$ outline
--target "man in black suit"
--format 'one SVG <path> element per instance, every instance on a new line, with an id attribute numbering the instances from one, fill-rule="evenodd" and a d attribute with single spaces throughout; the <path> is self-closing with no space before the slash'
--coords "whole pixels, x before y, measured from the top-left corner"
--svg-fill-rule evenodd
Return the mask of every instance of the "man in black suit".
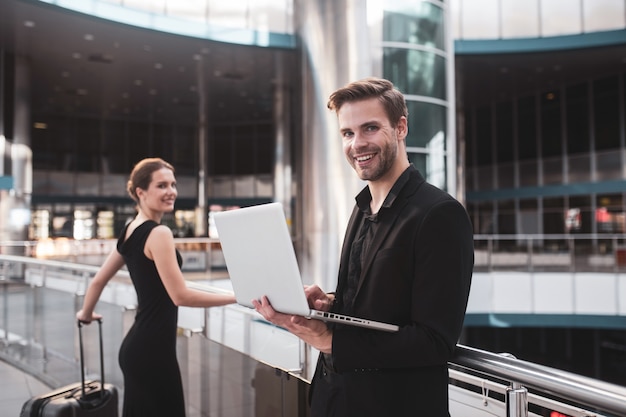
<path id="1" fill-rule="evenodd" d="M 406 103 L 403 95 L 387 79 L 367 78 L 347 85 L 330 95 L 328 107 L 336 112 L 345 155 L 357 175 L 368 184 L 356 197 L 356 203 L 347 228 L 341 258 L 336 292 L 327 294 L 315 285 L 306 289 L 308 300 L 313 308 L 400 325 L 399 331 L 393 333 L 346 325 L 331 324 L 275 312 L 265 297 L 255 303 L 256 309 L 268 320 L 287 329 L 321 352 L 311 388 L 311 413 L 312 417 L 391 416 L 448 417 L 448 361 L 452 356 L 461 331 L 468 299 L 474 260 L 472 227 L 464 207 L 447 193 L 429 184 L 407 159 L 405 138 L 408 132 Z"/>

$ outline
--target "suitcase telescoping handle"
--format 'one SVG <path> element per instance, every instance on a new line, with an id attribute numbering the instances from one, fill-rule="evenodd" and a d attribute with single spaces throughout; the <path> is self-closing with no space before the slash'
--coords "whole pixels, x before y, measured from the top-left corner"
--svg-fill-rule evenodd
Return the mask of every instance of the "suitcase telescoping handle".
<path id="1" fill-rule="evenodd" d="M 85 390 L 85 371 L 84 350 L 83 345 L 82 330 L 83 322 L 80 320 L 77 321 L 79 332 L 79 342 L 81 377 L 81 390 L 82 398 L 85 398 L 86 395 Z M 100 368 L 101 368 L 101 387 L 100 394 L 103 399 L 105 390 L 104 387 L 105 383 L 104 370 L 104 358 L 103 345 L 102 322 L 102 318 L 96 319 L 98 323 L 99 335 Z"/>

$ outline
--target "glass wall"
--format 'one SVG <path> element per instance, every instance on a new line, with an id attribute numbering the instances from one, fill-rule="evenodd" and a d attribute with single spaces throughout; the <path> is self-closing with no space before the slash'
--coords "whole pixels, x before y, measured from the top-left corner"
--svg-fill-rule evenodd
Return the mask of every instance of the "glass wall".
<path id="1" fill-rule="evenodd" d="M 448 127 L 450 104 L 448 94 L 449 61 L 454 57 L 448 46 L 445 31 L 443 3 L 426 1 L 407 2 L 401 1 L 386 2 L 383 23 L 383 77 L 392 81 L 406 96 L 409 115 L 409 133 L 406 140 L 410 160 L 431 183 L 443 189 L 451 189 L 447 172 L 450 158 L 454 158 L 454 154 L 449 154 L 450 143 L 455 140 Z"/>
<path id="2" fill-rule="evenodd" d="M 626 129 L 623 123 L 626 73 L 622 73 L 558 86 L 526 96 L 470 106 L 466 110 L 465 136 L 468 144 L 466 162 L 468 173 L 467 188 L 470 214 L 477 234 L 599 234 L 626 234 L 626 176 L 624 172 L 624 162 Z"/>
<path id="3" fill-rule="evenodd" d="M 496 39 L 519 38 L 534 38 L 565 35 L 622 29 L 626 27 L 626 15 L 624 0 L 543 0 L 531 1 L 509 0 L 451 0 L 451 7 L 455 39 Z"/>

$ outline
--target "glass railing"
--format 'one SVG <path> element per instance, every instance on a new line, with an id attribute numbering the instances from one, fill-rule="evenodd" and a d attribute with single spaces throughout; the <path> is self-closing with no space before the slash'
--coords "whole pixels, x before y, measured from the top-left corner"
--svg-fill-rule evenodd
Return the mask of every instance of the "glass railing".
<path id="1" fill-rule="evenodd" d="M 236 415 L 265 416 L 270 409 L 272 415 L 307 416 L 307 392 L 317 352 L 284 330 L 266 322 L 252 310 L 235 305 L 208 309 L 180 308 L 179 320 L 178 352 L 189 415 Z M 68 262 L 36 259 L 12 255 L 0 255 L 0 359 L 10 362 L 55 388 L 79 380 L 78 344 L 75 311 L 80 307 L 86 286 L 98 267 Z M 513 358 L 508 355 L 491 353 L 459 345 L 456 356 L 450 363 L 450 404 L 452 417 L 493 416 L 544 416 L 553 411 L 569 416 L 626 416 L 626 388 Z M 117 363 L 117 351 L 124 335 L 132 323 L 136 299 L 127 272 L 121 271 L 108 286 L 96 310 L 104 315 L 103 326 L 106 379 L 123 390 L 123 379 Z M 96 326 L 86 326 L 85 331 L 86 376 L 92 379 L 100 378 Z M 208 292 L 230 291 L 229 280 L 208 272 L 202 281 L 195 273 L 188 285 Z"/>
<path id="2" fill-rule="evenodd" d="M 475 253 L 475 271 L 495 271 L 500 270 L 530 272 L 557 272 L 561 271 L 574 272 L 626 272 L 626 234 L 584 234 L 542 235 L 474 235 Z"/>
<path id="3" fill-rule="evenodd" d="M 474 236 L 475 258 L 475 271 L 481 271 L 562 272 L 626 272 L 626 234 L 542 234 L 496 235 L 479 234 Z M 40 259 L 61 260 L 90 265 L 99 265 L 114 247 L 117 240 L 95 240 L 48 239 L 40 241 L 0 242 L 0 253 L 29 256 Z M 183 256 L 183 267 L 185 271 L 202 273 L 226 269 L 218 238 L 180 238 L 175 240 L 177 248 Z"/>

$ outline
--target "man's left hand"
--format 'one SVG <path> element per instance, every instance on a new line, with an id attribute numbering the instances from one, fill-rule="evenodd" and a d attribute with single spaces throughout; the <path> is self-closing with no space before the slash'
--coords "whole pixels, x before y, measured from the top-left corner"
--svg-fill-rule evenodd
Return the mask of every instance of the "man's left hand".
<path id="1" fill-rule="evenodd" d="M 332 333 L 323 321 L 312 319 L 308 319 L 302 316 L 285 314 L 275 311 L 266 296 L 263 296 L 261 300 L 253 300 L 252 302 L 257 312 L 261 314 L 268 321 L 276 325 L 284 328 L 301 339 L 306 343 L 323 353 L 331 353 L 332 345 Z"/>

